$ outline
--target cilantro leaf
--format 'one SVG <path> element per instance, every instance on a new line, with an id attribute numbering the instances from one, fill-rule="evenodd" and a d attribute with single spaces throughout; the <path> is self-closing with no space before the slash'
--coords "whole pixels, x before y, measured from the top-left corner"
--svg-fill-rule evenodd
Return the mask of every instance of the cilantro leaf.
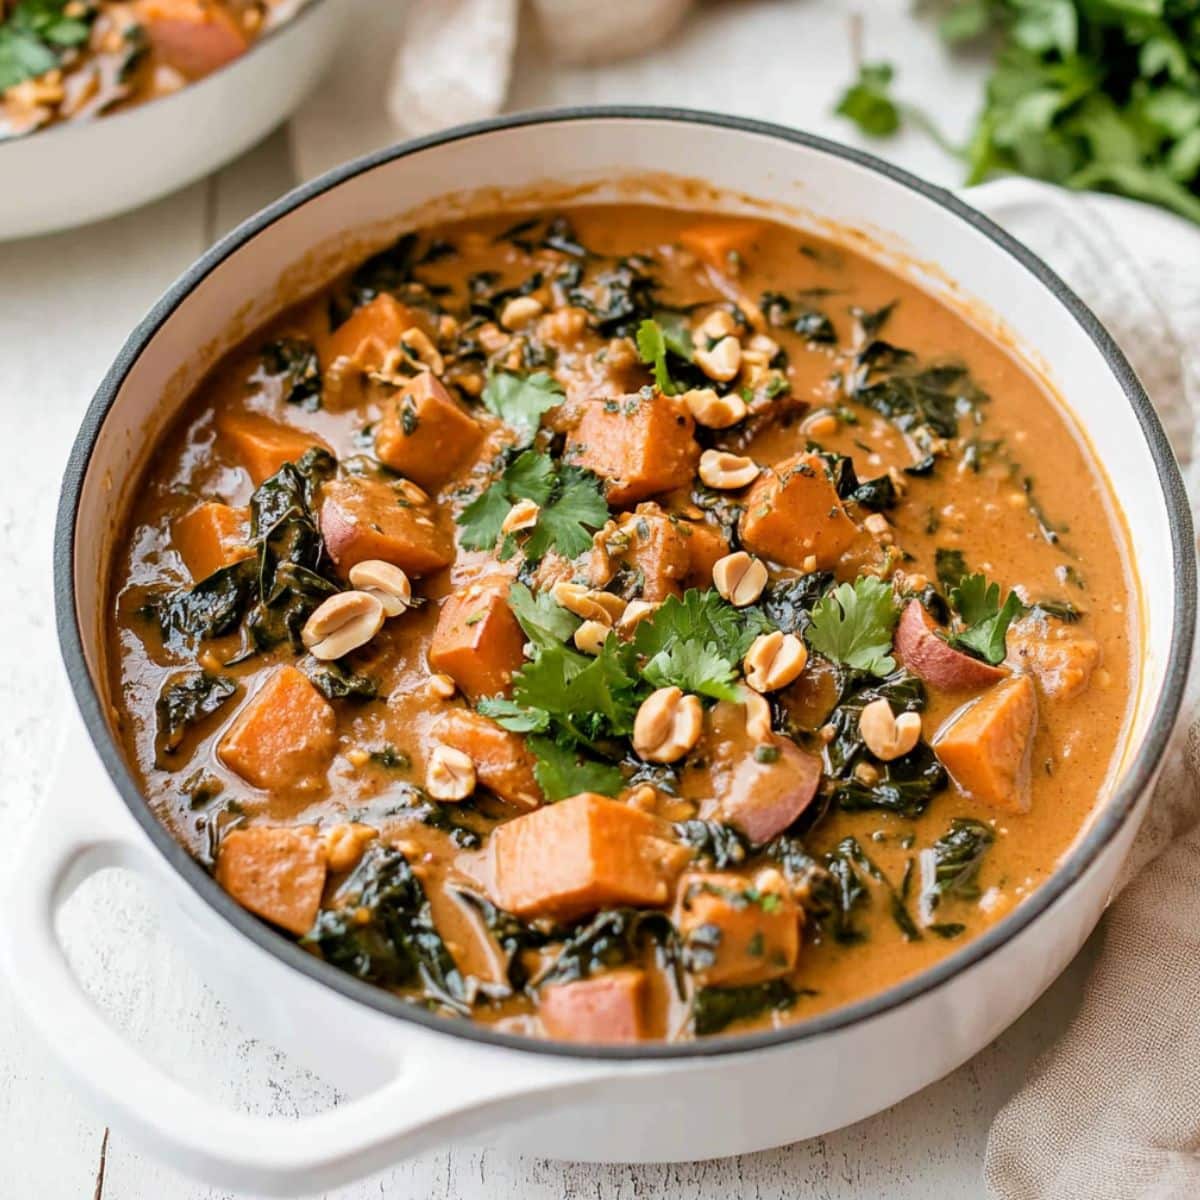
<path id="1" fill-rule="evenodd" d="M 493 548 L 501 532 L 502 525 L 511 507 L 504 484 L 498 481 L 492 484 L 462 510 L 456 519 L 462 530 L 460 541 L 464 548 L 474 550 L 489 550 Z"/>
<path id="2" fill-rule="evenodd" d="M 864 575 L 851 584 L 843 583 L 814 606 L 806 637 L 812 647 L 833 661 L 883 678 L 896 668 L 891 654 L 892 632 L 899 615 L 899 605 L 890 583 Z"/>
<path id="3" fill-rule="evenodd" d="M 724 600 L 715 589 L 704 590 L 689 589 L 682 598 L 668 597 L 651 616 L 637 625 L 633 645 L 640 655 L 651 658 L 678 642 L 696 642 L 702 645 L 714 645 L 722 655 L 734 663 L 740 661 L 756 636 L 774 628 L 766 616 L 756 607 L 737 609 Z"/>
<path id="4" fill-rule="evenodd" d="M 570 560 L 590 549 L 593 531 L 603 526 L 610 515 L 597 478 L 590 472 L 576 466 L 557 467 L 549 455 L 527 449 L 507 466 L 501 476 L 461 511 L 456 519 L 462 530 L 460 541 L 465 548 L 483 550 L 494 548 L 509 510 L 516 501 L 529 498 L 540 506 L 537 521 L 523 549 L 527 559 L 537 561 L 552 549 Z M 506 537 L 500 556 L 507 560 L 515 549 L 515 540 Z"/>
<path id="5" fill-rule="evenodd" d="M 83 19 L 66 16 L 64 12 L 66 0 L 19 0 L 5 20 L 0 5 L 0 92 L 60 66 L 60 52 L 85 43 L 90 35 L 90 24 L 93 14 L 88 12 Z"/>
<path id="6" fill-rule="evenodd" d="M 534 769 L 535 778 L 548 800 L 556 801 L 585 792 L 594 792 L 609 796 L 616 796 L 623 786 L 623 777 L 618 767 L 583 757 L 575 748 L 561 745 L 551 738 L 540 736 L 529 738 L 529 746 L 537 759 Z"/>
<path id="7" fill-rule="evenodd" d="M 872 136 L 885 137 L 893 134 L 900 128 L 901 116 L 898 106 L 888 92 L 895 71 L 890 63 L 862 64 L 857 81 L 845 91 L 834 112 L 852 120 L 861 131 Z"/>
<path id="8" fill-rule="evenodd" d="M 570 640 L 581 623 L 580 619 L 555 601 L 550 592 L 542 591 L 535 594 L 524 584 L 517 582 L 511 586 L 509 593 L 509 605 L 529 640 L 536 647 L 541 649 L 561 645 Z"/>
<path id="9" fill-rule="evenodd" d="M 976 573 L 963 578 L 957 587 L 950 591 L 950 601 L 967 626 L 965 630 L 948 639 L 952 646 L 969 652 L 992 665 L 998 665 L 1006 657 L 1006 636 L 1009 625 L 1023 611 L 1024 606 L 1015 592 L 1010 591 L 1001 606 L 999 585 L 995 583 L 989 585 L 984 575 Z"/>
<path id="10" fill-rule="evenodd" d="M 595 475 L 578 467 L 566 466 L 559 470 L 555 492 L 543 505 L 533 532 L 525 546 L 525 553 L 528 558 L 538 561 L 552 548 L 565 558 L 573 560 L 592 546 L 592 532 L 602 527 L 609 519 L 609 510 Z"/>
<path id="11" fill-rule="evenodd" d="M 544 732 L 550 727 L 550 715 L 544 710 L 526 707 L 502 696 L 481 698 L 477 706 L 480 713 L 493 719 L 505 729 L 519 733 Z"/>
<path id="12" fill-rule="evenodd" d="M 691 641 L 676 643 L 656 654 L 643 668 L 643 678 L 654 687 L 676 686 L 684 691 L 717 699 L 736 701 L 741 699 L 741 690 L 735 682 L 735 670 L 733 664 L 711 643 L 706 644 Z"/>
<path id="13" fill-rule="evenodd" d="M 638 328 L 636 338 L 637 346 L 642 362 L 652 367 L 657 386 L 664 395 L 674 395 L 678 390 L 670 376 L 667 364 L 667 344 L 663 329 L 655 319 L 643 319 Z"/>
<path id="14" fill-rule="evenodd" d="M 566 395 L 560 383 L 546 372 L 538 372 L 526 377 L 504 371 L 490 374 L 482 394 L 485 407 L 518 433 L 521 445 L 526 445 L 532 441 L 544 414 L 564 401 Z"/>

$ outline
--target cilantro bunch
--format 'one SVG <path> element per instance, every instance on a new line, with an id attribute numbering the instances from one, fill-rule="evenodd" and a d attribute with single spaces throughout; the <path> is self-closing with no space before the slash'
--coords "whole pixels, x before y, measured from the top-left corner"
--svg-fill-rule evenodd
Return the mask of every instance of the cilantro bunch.
<path id="1" fill-rule="evenodd" d="M 0 92 L 53 69 L 59 65 L 62 56 L 66 51 L 85 44 L 90 34 L 91 6 L 87 6 L 82 17 L 65 16 L 66 0 L 19 0 L 7 20 L 0 21 Z M 0 18 L 4 12 L 0 5 Z"/>

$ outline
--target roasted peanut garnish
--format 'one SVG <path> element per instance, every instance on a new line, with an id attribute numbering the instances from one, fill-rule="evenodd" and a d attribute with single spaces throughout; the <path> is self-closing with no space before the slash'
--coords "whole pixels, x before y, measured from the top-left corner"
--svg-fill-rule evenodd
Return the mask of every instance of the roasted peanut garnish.
<path id="1" fill-rule="evenodd" d="M 797 636 L 776 630 L 756 638 L 744 658 L 743 665 L 746 683 L 757 692 L 767 692 L 779 689 L 793 682 L 803 671 L 808 659 L 808 652 L 804 642 Z"/>
<path id="2" fill-rule="evenodd" d="M 895 716 L 888 701 L 882 697 L 864 706 L 859 719 L 859 731 L 868 748 L 874 756 L 883 761 L 890 761 L 909 753 L 916 745 L 921 734 L 922 724 L 920 713 L 908 712 Z"/>
<path id="3" fill-rule="evenodd" d="M 476 770 L 473 760 L 461 750 L 445 745 L 437 745 L 428 759 L 425 780 L 426 791 L 437 800 L 456 801 L 464 799 L 474 791 L 476 786 Z"/>
<path id="4" fill-rule="evenodd" d="M 534 501 L 530 499 L 523 499 L 516 502 L 509 511 L 501 525 L 501 533 L 508 534 L 531 528 L 536 525 L 540 512 L 540 506 Z"/>
<path id="5" fill-rule="evenodd" d="M 725 429 L 743 420 L 748 412 L 746 403 L 741 397 L 734 394 L 720 395 L 712 388 L 690 389 L 684 393 L 682 398 L 697 423 L 708 428 Z"/>
<path id="6" fill-rule="evenodd" d="M 505 329 L 514 330 L 523 328 L 542 314 L 544 310 L 543 303 L 531 296 L 518 296 L 508 301 L 505 305 L 500 316 L 500 323 Z"/>
<path id="7" fill-rule="evenodd" d="M 685 694 L 677 687 L 665 687 L 657 690 L 642 703 L 636 715 L 633 736 L 634 749 L 644 760 L 656 762 L 674 762 L 689 752 L 699 740 L 703 723 L 703 710 L 699 697 Z"/>
<path id="8" fill-rule="evenodd" d="M 337 659 L 366 644 L 378 633 L 385 620 L 384 606 L 379 598 L 364 591 L 346 591 L 330 597 L 311 614 L 301 633 L 301 640 L 314 658 L 325 660 Z"/>
<path id="9" fill-rule="evenodd" d="M 760 472 L 758 465 L 751 458 L 711 449 L 703 452 L 700 458 L 698 473 L 703 483 L 710 487 L 720 490 L 733 490 L 742 488 L 753 482 Z"/>
<path id="10" fill-rule="evenodd" d="M 769 744 L 774 738 L 771 726 L 771 712 L 769 702 L 758 692 L 748 688 L 743 690 L 743 702 L 746 712 L 745 728 L 748 736 L 758 745 Z"/>
<path id="11" fill-rule="evenodd" d="M 346 823 L 332 826 L 325 835 L 326 860 L 329 870 L 336 872 L 346 872 L 355 866 L 369 843 L 378 835 L 378 831 L 372 827 L 359 823 Z"/>
<path id="12" fill-rule="evenodd" d="M 612 631 L 611 624 L 597 620 L 585 620 L 575 632 L 573 640 L 577 649 L 584 653 L 591 655 L 599 655 L 607 638 Z"/>
<path id="13" fill-rule="evenodd" d="M 556 602 L 569 611 L 587 621 L 595 621 L 610 626 L 621 616 L 626 607 L 626 600 L 614 594 L 591 589 L 568 581 L 560 581 L 553 586 L 552 594 Z"/>
<path id="14" fill-rule="evenodd" d="M 695 351 L 694 358 L 697 365 L 708 377 L 719 382 L 728 382 L 736 376 L 740 368 L 742 355 L 740 343 L 736 337 L 726 336 L 716 343 L 711 349 L 701 348 Z"/>
<path id="15" fill-rule="evenodd" d="M 753 603 L 761 594 L 768 578 L 767 568 L 762 562 L 743 551 L 739 551 L 720 558 L 713 566 L 713 583 L 720 595 L 737 608 Z"/>
<path id="16" fill-rule="evenodd" d="M 386 617 L 395 617 L 404 612 L 412 603 L 411 585 L 407 575 L 401 568 L 383 560 L 366 560 L 351 567 L 348 575 L 349 581 L 354 588 L 378 599 L 382 605 Z"/>

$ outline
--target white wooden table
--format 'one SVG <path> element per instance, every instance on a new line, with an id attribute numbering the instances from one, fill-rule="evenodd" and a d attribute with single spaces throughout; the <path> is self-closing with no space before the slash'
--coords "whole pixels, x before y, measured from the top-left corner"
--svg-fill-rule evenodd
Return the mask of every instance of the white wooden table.
<path id="1" fill-rule="evenodd" d="M 133 215 L 59 236 L 0 246 L 0 574 L 5 590 L 0 615 L 0 873 L 14 872 L 20 836 L 45 789 L 58 717 L 66 700 L 60 679 L 50 588 L 50 545 L 59 474 L 81 413 L 120 342 L 163 288 L 213 239 L 294 183 L 287 141 L 281 132 L 215 176 Z M 335 1195 L 341 1200 L 371 1197 L 536 1200 L 590 1196 L 602 1200 L 668 1195 L 686 1200 L 735 1197 L 914 1198 L 983 1196 L 979 1167 L 989 1122 L 1078 1004 L 1091 947 L 1024 1019 L 970 1063 L 917 1096 L 849 1129 L 792 1147 L 731 1160 L 676 1166 L 606 1167 L 514 1160 L 488 1152 L 450 1147 Z M 237 1107 L 287 1117 L 314 1111 L 337 1100 L 331 1090 L 268 1046 L 252 1041 L 205 990 L 204 980 L 157 926 L 154 901 L 125 876 L 94 879 L 71 903 L 64 924 L 79 971 L 111 1018 L 181 1078 Z M 762 2 L 707 7 L 679 43 L 655 59 L 592 70 L 540 69 L 535 46 L 524 43 L 515 76 L 513 106 L 652 99 L 750 113 L 849 138 L 849 127 L 828 117 L 829 104 L 852 70 L 848 5 Z M 0 1200 L 213 1200 L 226 1194 L 195 1183 L 144 1157 L 71 1094 L 0 991 Z M 966 126 L 974 80 L 951 71 L 932 38 L 909 24 L 906 2 L 864 4 L 866 54 L 903 61 L 902 91 L 942 99 L 952 133 Z M 915 169 L 952 184 L 958 170 L 921 138 L 901 139 L 882 148 Z M 689 57 L 706 46 L 726 51 L 727 73 L 688 71 Z M 837 1086 L 816 1079 L 800 1086 Z"/>

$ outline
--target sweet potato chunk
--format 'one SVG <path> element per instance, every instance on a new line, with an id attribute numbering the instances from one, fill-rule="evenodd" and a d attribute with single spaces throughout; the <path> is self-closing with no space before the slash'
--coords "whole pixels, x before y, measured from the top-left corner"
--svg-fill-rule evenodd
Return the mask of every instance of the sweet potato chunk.
<path id="1" fill-rule="evenodd" d="M 513 673 L 522 666 L 525 636 L 509 606 L 507 598 L 511 581 L 508 576 L 493 574 L 447 597 L 443 603 L 428 654 L 429 665 L 434 671 L 448 674 L 469 699 L 507 693 Z"/>
<path id="2" fill-rule="evenodd" d="M 216 426 L 219 436 L 230 446 L 256 486 L 274 474 L 287 462 L 297 461 L 308 450 L 315 446 L 329 450 L 321 439 L 306 431 L 283 425 L 257 414 L 226 410 L 217 415 Z"/>
<path id="3" fill-rule="evenodd" d="M 1101 647 L 1094 638 L 1063 627 L 1051 629 L 1043 622 L 1021 622 L 1008 631 L 1008 660 L 1031 673 L 1046 696 L 1062 700 L 1069 700 L 1085 691 L 1101 658 Z"/>
<path id="4" fill-rule="evenodd" d="M 777 884 L 762 886 L 736 874 L 689 872 L 680 878 L 675 921 L 691 956 L 698 982 L 707 986 L 739 986 L 762 982 L 788 973 L 795 965 L 799 949 L 801 923 L 799 909 L 780 876 Z"/>
<path id="5" fill-rule="evenodd" d="M 597 581 L 602 585 L 621 575 L 629 576 L 630 589 L 640 598 L 650 602 L 658 602 L 671 595 L 679 596 L 691 563 L 689 541 L 678 526 L 657 504 L 647 503 L 638 506 L 636 511 L 619 519 L 616 530 L 605 538 L 603 547 L 593 551 L 593 574 L 603 576 Z"/>
<path id="6" fill-rule="evenodd" d="M 325 340 L 320 352 L 322 369 L 326 370 L 339 358 L 350 358 L 361 370 L 375 370 L 382 366 L 387 353 L 397 346 L 402 333 L 417 324 L 415 314 L 388 293 L 381 293 L 357 309 Z"/>
<path id="7" fill-rule="evenodd" d="M 802 750 L 785 736 L 777 736 L 765 755 L 745 732 L 745 707 L 724 700 L 711 709 L 703 751 L 710 764 L 715 805 L 713 815 L 739 829 L 752 843 L 762 844 L 791 825 L 812 802 L 821 779 L 821 759 Z"/>
<path id="8" fill-rule="evenodd" d="M 694 437 L 694 420 L 682 400 L 656 392 L 649 396 L 635 394 L 613 399 L 596 398 L 588 402 L 566 448 L 565 457 L 605 479 L 608 501 L 617 506 L 629 505 L 661 492 L 689 484 L 699 459 L 699 447 Z"/>
<path id="9" fill-rule="evenodd" d="M 507 803 L 525 810 L 536 808 L 544 799 L 533 770 L 536 760 L 522 736 L 508 731 L 489 718 L 466 709 L 450 712 L 435 725 L 434 734 L 438 740 L 469 755 L 474 762 L 479 782 Z"/>
<path id="10" fill-rule="evenodd" d="M 740 536 L 745 548 L 761 557 L 795 568 L 802 568 L 810 557 L 815 558 L 817 569 L 832 568 L 858 538 L 861 532 L 845 511 L 819 455 L 805 453 L 790 458 L 760 476 L 747 495 L 739 527 Z"/>
<path id="11" fill-rule="evenodd" d="M 712 571 L 716 562 L 730 552 L 729 543 L 717 527 L 701 522 L 679 522 L 679 528 L 688 540 L 689 566 L 684 582 L 685 587 L 708 588 L 712 583 Z"/>
<path id="12" fill-rule="evenodd" d="M 948 691 L 961 691 L 986 687 L 1005 677 L 1006 670 L 985 663 L 953 648 L 937 635 L 935 623 L 919 600 L 911 600 L 906 607 L 898 624 L 895 637 L 896 652 L 904 666 L 933 686 Z"/>
<path id="13" fill-rule="evenodd" d="M 375 439 L 376 454 L 382 463 L 425 488 L 437 489 L 475 452 L 482 437 L 480 426 L 429 371 L 423 371 L 392 398 L 377 428 Z"/>
<path id="14" fill-rule="evenodd" d="M 646 981 L 644 972 L 636 968 L 621 968 L 585 979 L 546 987 L 540 995 L 539 1012 L 546 1035 L 560 1040 L 582 1043 L 617 1043 L 638 1041 L 648 1036 L 645 1009 Z"/>
<path id="15" fill-rule="evenodd" d="M 241 710 L 219 743 L 218 754 L 222 762 L 253 786 L 267 790 L 305 790 L 321 785 L 336 747 L 336 721 L 332 707 L 302 672 L 290 665 L 278 667 Z"/>
<path id="16" fill-rule="evenodd" d="M 1037 718 L 1036 698 L 1033 683 L 1028 676 L 1021 675 L 997 684 L 958 713 L 935 739 L 934 750 L 959 787 L 974 800 L 1008 812 L 1025 813 L 1030 808 L 1030 759 Z"/>
<path id="17" fill-rule="evenodd" d="M 253 826 L 230 831 L 221 841 L 216 866 L 216 880 L 242 907 L 298 936 L 307 933 L 314 921 L 320 905 L 327 869 L 325 845 L 312 827 L 291 828 L 264 826 Z"/>
<path id="18" fill-rule="evenodd" d="M 751 219 L 703 220 L 683 230 L 679 236 L 680 243 L 704 262 L 718 270 L 725 271 L 737 266 L 736 259 L 745 257 L 763 228 L 763 222 Z"/>
<path id="19" fill-rule="evenodd" d="M 178 71 L 190 80 L 198 79 L 216 70 L 244 53 L 248 44 L 247 36 L 229 12 L 205 0 L 138 0 L 134 10 L 157 61 Z"/>
<path id="20" fill-rule="evenodd" d="M 254 553 L 247 543 L 249 535 L 249 511 L 244 507 L 235 507 L 216 502 L 204 502 L 178 519 L 172 524 L 172 540 L 194 581 L 198 582 L 222 567 L 228 566 Z"/>
<path id="21" fill-rule="evenodd" d="M 320 527 L 329 553 L 343 576 L 360 561 L 381 559 L 397 566 L 415 578 L 448 566 L 455 559 L 452 536 L 438 526 L 432 506 L 413 503 L 388 482 L 361 477 L 349 477 L 328 482 L 321 492 Z"/>
<path id="22" fill-rule="evenodd" d="M 491 838 L 492 867 L 497 903 L 522 917 L 548 916 L 565 920 L 612 905 L 664 905 L 670 896 L 670 886 L 691 852 L 669 838 L 667 826 L 653 816 L 600 795 L 584 793 L 517 818 L 497 828 Z"/>

